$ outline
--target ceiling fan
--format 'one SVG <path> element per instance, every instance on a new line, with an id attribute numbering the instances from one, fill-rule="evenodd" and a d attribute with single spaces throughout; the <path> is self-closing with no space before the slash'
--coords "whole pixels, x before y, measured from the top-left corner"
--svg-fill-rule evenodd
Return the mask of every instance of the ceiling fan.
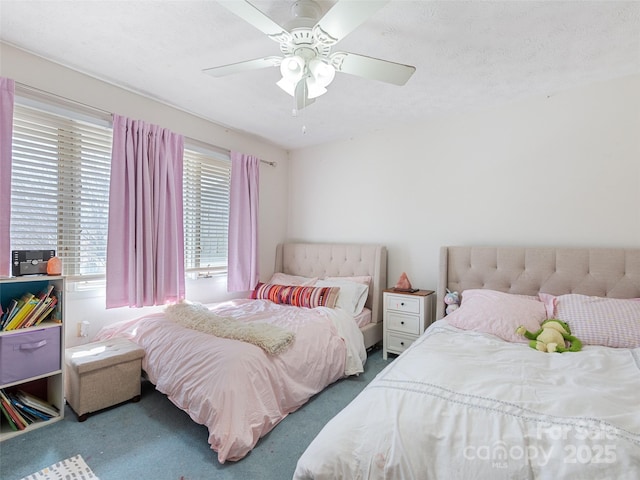
<path id="1" fill-rule="evenodd" d="M 264 33 L 271 39 L 279 43 L 282 56 L 269 56 L 206 69 L 203 72 L 216 77 L 269 67 L 280 67 L 282 78 L 276 84 L 295 99 L 294 113 L 314 102 L 315 98 L 327 92 L 326 87 L 333 81 L 336 71 L 403 86 L 415 71 L 415 67 L 348 52 L 332 52 L 332 47 L 359 26 L 370 16 L 390 0 L 340 0 L 320 19 L 321 7 L 313 0 L 296 0 L 291 7 L 293 19 L 285 29 L 246 0 L 219 0 L 219 3 Z"/>

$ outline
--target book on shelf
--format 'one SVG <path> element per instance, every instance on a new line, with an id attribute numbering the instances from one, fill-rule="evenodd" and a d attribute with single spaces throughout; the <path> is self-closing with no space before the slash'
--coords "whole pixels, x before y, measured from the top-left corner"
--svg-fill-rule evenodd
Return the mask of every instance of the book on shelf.
<path id="1" fill-rule="evenodd" d="M 0 399 L 0 410 L 6 419 L 11 429 L 11 430 L 15 431 L 19 430 L 18 427 L 12 417 L 6 409 L 2 401 Z"/>
<path id="2" fill-rule="evenodd" d="M 18 299 L 14 299 L 16 303 L 5 323 L 3 330 L 10 330 L 18 322 L 15 320 L 25 303 L 25 299 L 33 294 L 27 293 L 22 296 L 22 297 Z"/>
<path id="3" fill-rule="evenodd" d="M 5 312 L 3 315 L 2 322 L 0 325 L 0 329 L 4 329 L 4 328 L 12 317 L 15 311 L 18 306 L 18 300 L 16 299 L 12 299 L 9 304 L 5 310 Z"/>
<path id="4" fill-rule="evenodd" d="M 41 322 L 43 317 L 42 315 L 48 310 L 55 298 L 56 297 L 48 297 L 39 302 L 39 303 L 33 311 L 24 319 L 22 323 L 18 328 L 25 328 L 36 325 L 40 320 Z"/>
<path id="5" fill-rule="evenodd" d="M 4 328 L 4 330 L 11 330 L 15 328 L 20 323 L 22 319 L 26 314 L 29 309 L 28 302 L 34 298 L 34 294 L 26 292 L 20 299 L 17 299 L 17 305 Z"/>
<path id="6" fill-rule="evenodd" d="M 0 389 L 0 404 L 2 405 L 3 411 L 7 412 L 13 421 L 18 430 L 23 430 L 30 424 L 12 405 L 9 399 L 4 390 Z"/>
<path id="7" fill-rule="evenodd" d="M 19 409 L 23 416 L 27 416 L 32 419 L 32 422 L 49 420 L 52 416 L 39 411 L 26 405 L 19 401 L 15 395 L 9 395 L 12 403 L 15 407 Z"/>
<path id="8" fill-rule="evenodd" d="M 24 328 L 30 325 L 33 321 L 33 317 L 41 314 L 45 307 L 45 303 L 50 302 L 51 294 L 55 285 L 51 284 L 36 296 L 38 297 L 34 297 L 36 304 L 33 309 L 25 315 L 20 323 L 15 329 Z"/>
<path id="9" fill-rule="evenodd" d="M 35 396 L 26 393 L 21 391 L 14 392 L 10 392 L 5 389 L 0 389 L 0 409 L 11 429 L 15 431 L 19 430 L 23 430 L 33 423 L 46 421 L 54 417 L 59 416 L 57 409 L 53 406 Z"/>
<path id="10" fill-rule="evenodd" d="M 25 303 L 21 308 L 16 314 L 12 320 L 9 329 L 13 330 L 21 327 L 24 321 L 31 313 L 35 309 L 39 302 L 38 298 L 32 295 Z"/>
<path id="11" fill-rule="evenodd" d="M 31 326 L 39 325 L 40 323 L 46 319 L 54 316 L 53 313 L 59 305 L 58 298 L 53 295 L 51 302 L 47 305 L 45 310 L 43 312 L 35 321 Z M 53 319 L 60 324 L 60 320 L 57 318 Z"/>
<path id="12" fill-rule="evenodd" d="M 52 417 L 56 417 L 60 415 L 58 409 L 54 406 L 41 399 L 22 390 L 18 390 L 15 395 L 18 401 L 22 403 L 27 406 Z"/>
<path id="13" fill-rule="evenodd" d="M 19 329 L 37 325 L 47 318 L 55 309 L 59 299 L 53 293 L 54 289 L 54 285 L 50 284 L 41 292 L 36 296 L 30 293 L 26 293 L 19 299 L 13 299 L 7 307 L 7 315 L 0 325 L 1 331 L 6 331 Z"/>

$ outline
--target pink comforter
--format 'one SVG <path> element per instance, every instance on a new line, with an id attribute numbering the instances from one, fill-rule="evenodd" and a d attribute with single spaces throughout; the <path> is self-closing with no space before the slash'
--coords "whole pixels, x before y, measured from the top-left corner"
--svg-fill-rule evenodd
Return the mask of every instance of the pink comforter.
<path id="1" fill-rule="evenodd" d="M 221 316 L 229 316 L 239 319 L 271 323 L 295 332 L 294 342 L 283 353 L 271 356 L 258 347 L 241 341 L 222 338 L 183 327 L 169 320 L 161 313 L 119 323 L 101 330 L 96 339 L 102 340 L 116 336 L 127 336 L 146 350 L 142 365 L 152 383 L 177 406 L 187 412 L 194 421 L 208 426 L 210 447 L 216 451 L 220 462 L 240 460 L 254 447 L 258 440 L 290 413 L 302 406 L 309 398 L 346 374 L 359 373 L 351 352 L 364 352 L 364 345 L 352 345 L 362 341 L 362 335 L 351 317 L 338 309 L 319 308 L 309 309 L 280 305 L 264 300 L 246 300 L 242 299 L 215 305 L 211 309 Z M 367 354 L 356 359 L 360 372 Z"/>

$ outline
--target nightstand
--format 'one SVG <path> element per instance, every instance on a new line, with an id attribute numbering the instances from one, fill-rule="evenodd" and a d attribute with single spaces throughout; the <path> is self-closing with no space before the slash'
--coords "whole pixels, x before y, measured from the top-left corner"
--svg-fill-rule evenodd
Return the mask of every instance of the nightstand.
<path id="1" fill-rule="evenodd" d="M 405 292 L 399 292 L 393 289 L 385 289 L 383 293 L 383 359 L 387 359 L 387 353 L 400 354 L 414 342 L 425 330 L 427 326 L 431 324 L 434 318 L 435 304 L 435 293 L 430 290 L 419 290 L 413 293 Z"/>

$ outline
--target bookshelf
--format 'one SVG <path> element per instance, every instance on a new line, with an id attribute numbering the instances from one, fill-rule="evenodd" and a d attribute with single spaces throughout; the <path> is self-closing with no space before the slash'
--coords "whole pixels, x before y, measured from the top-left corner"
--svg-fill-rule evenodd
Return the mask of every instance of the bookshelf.
<path id="1" fill-rule="evenodd" d="M 65 291 L 65 279 L 61 276 L 51 276 L 40 275 L 18 277 L 0 278 L 0 304 L 5 310 L 13 299 L 17 299 L 28 293 L 37 295 L 53 286 L 52 294 L 58 299 L 56 307 L 49 317 L 37 325 L 0 332 L 0 389 L 4 392 L 16 393 L 22 391 L 34 396 L 57 409 L 60 414 L 45 421 L 36 421 L 21 429 L 14 430 L 4 414 L 0 412 L 0 442 L 35 429 L 56 423 L 64 418 L 64 306 L 63 295 Z"/>

